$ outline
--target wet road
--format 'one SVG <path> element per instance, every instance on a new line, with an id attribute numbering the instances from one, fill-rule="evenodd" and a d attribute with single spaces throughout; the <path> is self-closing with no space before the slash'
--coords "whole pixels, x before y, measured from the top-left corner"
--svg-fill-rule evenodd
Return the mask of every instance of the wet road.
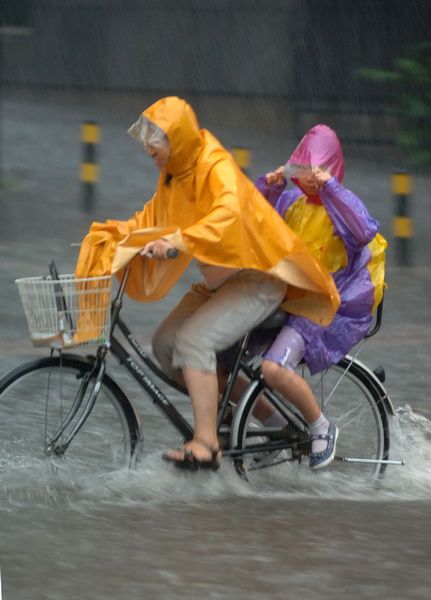
<path id="1" fill-rule="evenodd" d="M 309 500 L 298 502 L 271 498 L 261 499 L 226 498 L 224 493 L 220 498 L 206 498 L 192 502 L 178 498 L 176 504 L 148 503 L 144 506 L 101 506 L 74 511 L 60 506 L 15 510 L 3 528 L 7 540 L 15 540 L 2 562 L 4 598 L 90 598 L 99 600 L 107 598 L 192 599 L 215 598 L 279 598 L 302 597 L 312 600 L 324 598 L 393 598 L 397 600 L 429 598 L 430 585 L 428 544 L 429 530 L 418 523 L 418 513 L 427 521 L 430 515 L 420 502 L 381 502 L 329 501 Z"/>
<path id="2" fill-rule="evenodd" d="M 0 462 L 0 537 L 2 589 L 4 599 L 155 599 L 250 599 L 303 597 L 307 600 L 358 598 L 422 599 L 430 597 L 431 481 L 430 363 L 431 317 L 427 301 L 431 297 L 430 240 L 427 234 L 429 177 L 415 180 L 414 215 L 418 227 L 413 268 L 399 268 L 391 255 L 382 331 L 362 350 L 361 359 L 372 366 L 385 365 L 387 385 L 397 411 L 393 426 L 393 457 L 406 459 L 406 467 L 392 467 L 377 487 L 348 474 L 342 480 L 329 471 L 311 474 L 305 465 L 291 467 L 286 479 L 260 493 L 240 480 L 227 460 L 218 474 L 183 475 L 161 463 L 160 452 L 165 446 L 179 443 L 176 435 L 113 363 L 109 366 L 135 404 L 144 428 L 145 454 L 136 472 L 121 471 L 108 476 L 71 476 L 66 467 L 55 471 L 45 464 L 39 468 L 18 461 Z M 147 100 L 138 97 L 74 96 L 9 93 L 2 98 L 2 159 L 7 181 L 1 197 L 0 248 L 2 252 L 0 314 L 0 373 L 29 357 L 46 354 L 30 345 L 13 279 L 18 276 L 42 275 L 50 258 L 55 257 L 63 273 L 73 270 L 74 258 L 68 243 L 80 240 L 92 219 L 125 218 L 136 211 L 150 194 L 157 175 L 124 131 Z M 104 125 L 100 155 L 102 175 L 96 212 L 90 217 L 79 210 L 79 124 L 84 119 L 98 118 Z M 384 233 L 389 237 L 392 214 L 388 179 L 392 165 L 347 156 L 347 184 L 360 194 L 381 221 Z M 268 135 L 264 141 L 266 153 L 247 132 L 222 129 L 222 116 L 214 109 L 213 122 L 204 122 L 226 142 L 248 144 L 255 150 L 254 176 L 282 160 L 280 141 Z M 192 270 L 165 301 L 145 308 L 128 302 L 124 313 L 145 344 L 155 326 L 185 290 L 195 274 Z"/>

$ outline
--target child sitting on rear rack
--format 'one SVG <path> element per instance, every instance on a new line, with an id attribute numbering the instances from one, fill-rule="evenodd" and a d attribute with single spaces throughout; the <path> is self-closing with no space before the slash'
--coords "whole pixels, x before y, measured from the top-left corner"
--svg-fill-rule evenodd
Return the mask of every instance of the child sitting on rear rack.
<path id="1" fill-rule="evenodd" d="M 267 383 L 277 390 L 299 409 L 308 423 L 312 439 L 310 466 L 314 470 L 326 466 L 333 460 L 338 433 L 337 427 L 328 421 L 322 413 L 307 382 L 294 370 L 303 359 L 312 374 L 322 371 L 336 363 L 358 342 L 366 335 L 372 320 L 372 314 L 382 298 L 384 283 L 384 254 L 387 243 L 378 232 L 379 224 L 369 213 L 359 198 L 343 186 L 344 162 L 341 145 L 335 131 L 320 123 L 307 132 L 285 165 L 259 178 L 256 186 L 284 219 L 291 229 L 301 237 L 318 261 L 332 274 L 341 298 L 341 304 L 331 324 L 325 327 L 300 316 L 287 315 L 284 325 L 271 347 L 264 356 L 262 374 Z M 266 418 L 266 425 L 282 425 L 280 414 L 274 413 Z M 284 190 L 289 177 L 294 184 L 293 189 Z"/>

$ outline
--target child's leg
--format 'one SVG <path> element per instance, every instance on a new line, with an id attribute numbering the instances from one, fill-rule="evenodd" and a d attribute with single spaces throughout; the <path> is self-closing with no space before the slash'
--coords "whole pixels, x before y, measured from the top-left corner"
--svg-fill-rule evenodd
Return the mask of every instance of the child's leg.
<path id="1" fill-rule="evenodd" d="M 305 344 L 302 336 L 289 326 L 284 326 L 281 330 L 271 347 L 265 355 L 261 368 L 263 377 L 268 384 L 276 389 L 300 410 L 307 422 L 313 422 L 320 417 L 320 410 L 311 389 L 305 380 L 294 371 L 302 359 L 305 353 Z"/>
<path id="2" fill-rule="evenodd" d="M 279 392 L 301 412 L 308 424 L 312 435 L 316 436 L 328 434 L 329 423 L 321 412 L 313 393 L 307 382 L 299 375 L 294 370 L 303 358 L 305 351 L 305 344 L 303 339 L 291 326 L 284 326 L 280 332 L 270 349 L 266 354 L 261 368 L 263 377 L 268 384 Z M 312 453 L 319 453 L 325 450 L 328 444 L 328 439 L 315 439 L 312 443 Z"/>
<path id="3" fill-rule="evenodd" d="M 268 385 L 278 391 L 301 412 L 305 419 L 308 423 L 316 421 L 320 417 L 321 411 L 307 382 L 300 376 L 293 371 L 279 365 L 271 360 L 265 359 L 262 364 L 261 370 L 264 378 Z"/>

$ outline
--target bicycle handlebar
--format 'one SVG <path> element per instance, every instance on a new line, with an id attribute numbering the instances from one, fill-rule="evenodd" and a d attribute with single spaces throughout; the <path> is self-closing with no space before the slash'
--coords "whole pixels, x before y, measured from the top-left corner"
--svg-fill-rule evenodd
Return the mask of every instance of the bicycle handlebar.
<path id="1" fill-rule="evenodd" d="M 121 301 L 122 296 L 124 292 L 126 285 L 130 269 L 130 263 L 125 267 L 123 275 L 121 279 L 120 286 L 113 302 L 114 305 L 118 305 Z M 176 258 L 179 254 L 179 250 L 175 248 L 170 248 L 167 253 L 167 257 L 170 259 Z M 144 255 L 151 258 L 152 255 L 151 251 Z"/>
<path id="2" fill-rule="evenodd" d="M 171 259 L 176 258 L 179 254 L 179 250 L 175 248 L 169 248 L 167 252 L 167 258 Z M 82 243 L 71 243 L 70 246 L 73 247 L 80 247 Z M 151 258 L 153 254 L 151 250 L 144 255 Z"/>
<path id="3" fill-rule="evenodd" d="M 172 259 L 177 257 L 179 253 L 179 250 L 175 248 L 169 248 L 167 252 L 167 257 L 168 259 Z M 145 255 L 147 257 L 151 258 L 153 257 L 153 253 L 150 249 Z"/>
<path id="4" fill-rule="evenodd" d="M 167 253 L 167 257 L 170 258 L 176 258 L 179 254 L 179 250 L 175 248 L 170 248 Z"/>

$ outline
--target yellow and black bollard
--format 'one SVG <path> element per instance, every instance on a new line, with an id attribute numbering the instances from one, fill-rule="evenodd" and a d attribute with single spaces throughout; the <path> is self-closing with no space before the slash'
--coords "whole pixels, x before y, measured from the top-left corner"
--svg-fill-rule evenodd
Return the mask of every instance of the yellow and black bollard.
<path id="1" fill-rule="evenodd" d="M 95 186 L 99 180 L 99 166 L 97 163 L 97 145 L 100 141 L 100 127 L 97 122 L 88 121 L 81 124 L 81 137 L 83 152 L 83 162 L 81 163 L 80 176 L 82 184 L 82 207 L 84 211 L 89 212 L 93 210 L 95 202 Z"/>
<path id="2" fill-rule="evenodd" d="M 411 176 L 406 170 L 395 170 L 392 176 L 392 191 L 396 200 L 396 213 L 393 222 L 393 234 L 396 239 L 397 252 L 399 265 L 408 266 L 411 261 L 411 255 L 410 240 L 413 236 L 413 222 L 409 215 L 409 201 L 412 190 Z"/>
<path id="3" fill-rule="evenodd" d="M 245 174 L 249 176 L 249 170 L 251 166 L 251 152 L 247 148 L 240 146 L 232 148 L 232 154 L 236 163 Z"/>

